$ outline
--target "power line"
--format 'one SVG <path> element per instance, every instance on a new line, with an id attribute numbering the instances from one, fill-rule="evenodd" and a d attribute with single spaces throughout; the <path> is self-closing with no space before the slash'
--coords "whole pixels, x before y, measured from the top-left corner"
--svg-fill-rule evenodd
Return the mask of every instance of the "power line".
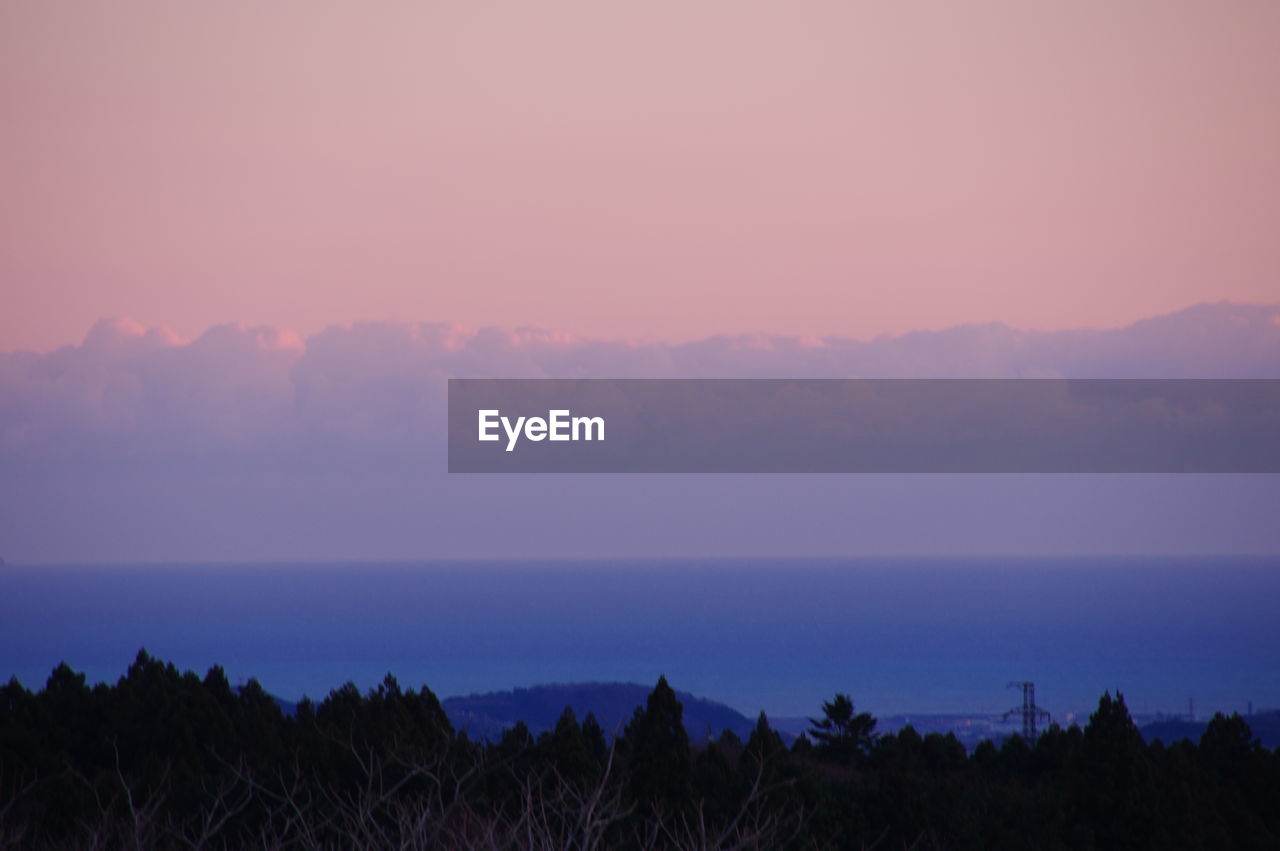
<path id="1" fill-rule="evenodd" d="M 1034 744 L 1038 736 L 1037 729 L 1037 723 L 1038 719 L 1050 720 L 1050 713 L 1037 705 L 1035 701 L 1035 687 L 1032 681 L 1013 681 L 1008 683 L 1007 687 L 1020 689 L 1022 694 L 1022 701 L 1021 706 L 1015 706 L 1003 714 L 1002 720 L 1007 720 L 1014 715 L 1020 715 L 1022 723 L 1022 737 L 1029 744 Z"/>

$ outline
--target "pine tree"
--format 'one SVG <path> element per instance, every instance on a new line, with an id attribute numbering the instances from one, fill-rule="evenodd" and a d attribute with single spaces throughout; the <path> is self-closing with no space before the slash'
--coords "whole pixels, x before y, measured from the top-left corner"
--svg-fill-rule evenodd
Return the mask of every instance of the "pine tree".
<path id="1" fill-rule="evenodd" d="M 664 806 L 669 809 L 679 807 L 689 799 L 692 761 L 687 734 L 682 722 L 683 707 L 664 677 L 660 677 L 644 708 L 638 708 L 625 732 L 630 771 L 630 791 L 633 799 L 650 806 Z"/>
<path id="2" fill-rule="evenodd" d="M 874 740 L 876 721 L 868 712 L 856 713 L 853 701 L 848 694 L 838 693 L 832 701 L 823 702 L 823 719 L 809 718 L 813 726 L 810 733 L 816 744 L 815 749 L 821 756 L 834 762 L 847 764 L 869 749 Z"/>

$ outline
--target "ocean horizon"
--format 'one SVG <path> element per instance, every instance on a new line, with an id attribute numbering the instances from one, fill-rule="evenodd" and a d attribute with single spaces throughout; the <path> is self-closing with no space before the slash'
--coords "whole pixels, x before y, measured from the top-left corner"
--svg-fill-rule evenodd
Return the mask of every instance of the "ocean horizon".
<path id="1" fill-rule="evenodd" d="M 233 682 L 255 678 L 270 692 L 287 700 L 318 699 L 349 680 L 364 690 L 391 673 L 406 687 L 428 686 L 441 698 L 556 682 L 653 682 L 663 674 L 679 689 L 726 704 L 750 716 L 763 709 L 773 716 L 811 716 L 836 692 L 849 692 L 860 708 L 876 713 L 1001 713 L 1018 701 L 1009 681 L 1034 680 L 1039 702 L 1060 722 L 1082 721 L 1104 690 L 1122 691 L 1135 714 L 1238 712 L 1280 707 L 1280 557 L 1013 557 L 789 559 L 714 558 L 57 565 L 0 567 L 0 677 L 37 689 L 62 660 L 94 681 L 115 682 L 141 649 L 197 673 L 221 664 Z"/>

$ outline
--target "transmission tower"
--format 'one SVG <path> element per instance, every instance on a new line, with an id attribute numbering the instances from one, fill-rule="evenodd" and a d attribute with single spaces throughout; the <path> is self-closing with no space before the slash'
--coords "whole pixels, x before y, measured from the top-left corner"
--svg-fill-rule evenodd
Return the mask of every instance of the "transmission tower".
<path id="1" fill-rule="evenodd" d="M 1037 738 L 1037 721 L 1042 718 L 1049 721 L 1051 715 L 1035 703 L 1035 683 L 1028 681 L 1013 681 L 1008 683 L 1007 687 L 1020 689 L 1022 694 L 1022 702 L 1020 706 L 1015 706 L 1003 714 L 1002 719 L 1007 720 L 1014 715 L 1020 715 L 1022 723 L 1022 737 L 1029 745 L 1034 744 Z"/>

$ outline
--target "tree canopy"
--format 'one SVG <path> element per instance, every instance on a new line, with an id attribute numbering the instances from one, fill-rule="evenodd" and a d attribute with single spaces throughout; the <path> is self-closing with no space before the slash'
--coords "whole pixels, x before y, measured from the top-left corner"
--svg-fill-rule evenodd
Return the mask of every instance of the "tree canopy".
<path id="1" fill-rule="evenodd" d="M 1052 726 L 1033 742 L 1015 736 L 966 751 L 953 735 L 920 734 L 910 727 L 877 736 L 875 720 L 843 692 L 824 704 L 810 734 L 789 744 L 762 713 L 745 743 L 731 732 L 693 744 L 683 726 L 681 701 L 662 677 L 623 730 L 606 732 L 590 714 L 580 721 L 568 707 L 551 728 L 536 736 L 521 722 L 491 740 L 476 741 L 454 729 L 430 689 L 404 690 L 392 676 L 366 693 L 347 683 L 316 704 L 305 700 L 290 714 L 255 681 L 233 689 L 220 667 L 201 677 L 141 653 L 115 685 L 89 685 L 83 675 L 61 664 L 35 693 L 15 680 L 0 688 L 0 847 L 73 848 L 413 847 L 418 848 L 991 848 L 1182 849 L 1280 848 L 1280 753 L 1263 748 L 1240 716 L 1215 716 L 1197 742 L 1144 743 L 1120 694 L 1105 693 L 1084 728 Z"/>

